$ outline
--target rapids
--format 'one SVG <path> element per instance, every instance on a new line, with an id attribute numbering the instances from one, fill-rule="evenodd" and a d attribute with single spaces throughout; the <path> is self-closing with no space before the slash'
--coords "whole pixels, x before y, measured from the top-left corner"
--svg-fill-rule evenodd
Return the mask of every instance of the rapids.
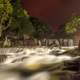
<path id="1" fill-rule="evenodd" d="M 73 57 L 69 55 L 64 54 L 62 53 L 66 52 L 66 49 L 52 48 L 51 49 L 46 47 L 39 47 L 35 48 L 8 48 L 0 49 L 0 79 L 3 80 L 62 80 L 59 74 L 64 73 L 66 73 L 64 69 L 67 67 L 63 64 L 66 62 L 74 61 L 79 58 L 80 58 L 80 56 L 77 56 Z M 2 55 L 8 56 L 7 57 L 3 57 L 3 58 L 2 60 Z M 51 79 L 51 76 L 53 76 L 54 79 Z M 58 74 L 56 78 L 55 76 L 54 75 Z M 66 80 L 68 80 L 67 78 Z"/>

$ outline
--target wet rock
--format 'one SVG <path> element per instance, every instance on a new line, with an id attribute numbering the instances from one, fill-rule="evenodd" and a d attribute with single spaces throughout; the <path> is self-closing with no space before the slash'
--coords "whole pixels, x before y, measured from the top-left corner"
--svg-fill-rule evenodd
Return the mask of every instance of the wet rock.
<path id="1" fill-rule="evenodd" d="M 68 55 L 73 57 L 78 56 L 80 56 L 80 50 L 79 52 L 78 48 L 70 50 L 69 50 L 63 53 L 63 54 Z"/>
<path id="2" fill-rule="evenodd" d="M 66 65 L 65 70 L 67 70 L 79 72 L 80 70 L 80 58 L 77 58 L 77 59 L 69 61 L 66 61 L 64 64 L 65 67 Z"/>

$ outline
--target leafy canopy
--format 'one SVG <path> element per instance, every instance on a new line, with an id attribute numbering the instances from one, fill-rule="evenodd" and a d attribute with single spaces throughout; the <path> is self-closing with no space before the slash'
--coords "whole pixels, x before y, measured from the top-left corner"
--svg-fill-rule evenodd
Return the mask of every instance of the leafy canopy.
<path id="1" fill-rule="evenodd" d="M 3 31 L 7 26 L 8 28 L 8 26 L 11 21 L 11 16 L 13 12 L 13 7 L 10 2 L 10 0 L 0 0 L 0 38 L 1 36 Z"/>
<path id="2" fill-rule="evenodd" d="M 6 29 L 9 33 L 11 29 L 11 32 L 15 33 L 13 31 L 17 29 L 18 29 L 18 33 L 23 34 L 21 35 L 32 33 L 33 31 L 33 27 L 30 21 L 29 20 L 29 16 L 26 10 L 23 9 L 21 4 L 21 0 L 0 0 L 0 38 L 2 35 L 4 31 L 6 36 L 7 34 L 6 33 Z"/>
<path id="3" fill-rule="evenodd" d="M 39 38 L 41 39 L 42 38 L 47 38 L 52 31 L 53 30 L 51 30 L 49 25 L 43 22 L 36 18 L 32 17 L 30 17 L 30 21 L 31 21 L 35 31 L 34 30 L 33 37 L 36 38 L 40 39 Z"/>
<path id="4" fill-rule="evenodd" d="M 68 33 L 73 33 L 77 31 L 79 28 L 80 30 L 80 16 L 73 16 L 65 25 L 65 31 Z"/>

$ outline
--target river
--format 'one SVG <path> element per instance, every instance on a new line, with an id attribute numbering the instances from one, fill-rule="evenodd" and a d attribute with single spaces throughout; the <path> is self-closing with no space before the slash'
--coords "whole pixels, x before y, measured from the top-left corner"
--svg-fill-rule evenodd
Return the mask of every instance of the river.
<path id="1" fill-rule="evenodd" d="M 62 53 L 66 52 L 66 49 L 52 48 L 51 49 L 46 47 L 35 47 L 33 48 L 1 48 L 0 51 L 0 79 L 3 80 L 72 80 L 70 79 L 75 80 L 75 79 L 80 80 L 80 71 L 79 73 L 80 67 L 80 63 L 78 63 L 78 61 L 80 62 L 80 56 L 73 56 L 65 54 Z M 72 67 L 72 68 L 69 67 L 73 66 Z"/>

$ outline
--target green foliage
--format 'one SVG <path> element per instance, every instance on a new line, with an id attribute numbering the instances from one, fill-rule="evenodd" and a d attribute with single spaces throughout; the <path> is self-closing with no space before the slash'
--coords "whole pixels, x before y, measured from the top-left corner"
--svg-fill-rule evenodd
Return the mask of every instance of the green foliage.
<path id="1" fill-rule="evenodd" d="M 61 38 L 69 38 L 67 39 L 72 38 L 73 38 L 73 34 L 72 33 L 68 33 L 65 28 L 66 28 L 65 25 L 65 24 L 61 25 L 60 24 L 59 31 L 57 32 L 55 32 L 54 38 L 60 39 Z"/>
<path id="2" fill-rule="evenodd" d="M 13 2 L 12 3 L 14 10 L 13 16 L 16 17 L 22 17 L 27 16 L 28 17 L 29 16 L 26 10 L 22 8 L 21 1 L 22 0 L 15 0 L 17 1 Z"/>
<path id="3" fill-rule="evenodd" d="M 33 33 L 33 27 L 30 21 L 29 20 L 29 16 L 26 10 L 23 9 L 20 2 L 22 0 L 16 0 L 14 4 L 12 1 L 13 5 L 13 10 L 14 8 L 13 13 L 13 18 L 14 18 L 11 24 L 12 26 L 12 28 L 17 29 L 18 29 L 18 33 L 24 35 L 24 34 L 28 34 Z"/>
<path id="4" fill-rule="evenodd" d="M 34 30 L 32 25 L 28 18 L 26 17 L 20 17 L 16 19 L 13 19 L 12 23 L 11 24 L 12 26 L 11 27 L 13 30 L 18 29 L 18 33 L 24 35 L 25 34 L 29 34 L 33 33 Z"/>
<path id="5" fill-rule="evenodd" d="M 24 37 L 24 35 L 29 36 L 31 36 L 35 38 L 40 39 L 44 37 L 47 37 L 49 33 L 50 33 L 52 32 L 50 28 L 47 24 L 42 22 L 39 20 L 35 18 L 33 18 L 29 16 L 27 11 L 26 10 L 22 8 L 21 1 L 22 0 L 0 0 L 0 38 L 2 38 L 5 42 L 5 39 L 8 35 L 10 39 L 10 37 L 12 37 L 16 35 L 18 37 L 16 38 Z"/>
<path id="6" fill-rule="evenodd" d="M 50 28 L 50 26 L 36 18 L 32 17 L 30 17 L 30 21 L 31 21 L 35 31 L 33 34 L 33 37 L 38 39 L 41 38 L 39 39 L 44 38 L 48 37 L 48 36 L 52 31 Z"/>
<path id="7" fill-rule="evenodd" d="M 68 33 L 73 33 L 77 31 L 79 28 L 80 30 L 80 16 L 75 16 L 71 18 L 72 19 L 68 21 L 65 25 L 65 31 Z"/>
<path id="8" fill-rule="evenodd" d="M 20 26 L 22 32 L 24 33 L 22 34 L 29 34 L 33 33 L 34 30 L 32 24 L 26 16 L 26 18 L 24 17 L 22 18 L 20 18 L 20 24 L 21 28 Z"/>
<path id="9" fill-rule="evenodd" d="M 9 15 L 10 14 L 12 14 L 13 10 L 13 6 L 11 5 L 10 0 L 0 0 L 0 15 L 1 17 L 3 13 L 5 13 Z M 5 16 L 6 16 L 6 15 L 5 14 Z"/>
<path id="10" fill-rule="evenodd" d="M 32 34 L 34 30 L 32 24 L 29 19 L 29 16 L 26 10 L 23 9 L 21 5 L 21 0 L 0 0 L 0 38 L 2 38 L 5 42 L 5 38 L 7 35 L 14 36 L 10 34 L 14 34 L 15 36 L 15 33 L 17 37 L 23 36 L 24 34 L 29 35 L 31 35 Z"/>
<path id="11" fill-rule="evenodd" d="M 10 22 L 11 18 L 10 18 L 13 12 L 13 7 L 10 2 L 10 0 L 0 0 L 0 38 L 2 36 L 2 32 L 7 28 Z"/>
<path id="12" fill-rule="evenodd" d="M 11 28 L 9 29 L 12 30 L 19 28 L 18 29 L 19 32 L 17 33 L 27 33 L 25 34 L 30 33 L 31 33 L 33 28 L 31 22 L 29 20 L 29 16 L 26 10 L 23 9 L 21 5 L 21 1 L 20 3 L 21 0 L 15 0 L 15 3 L 14 0 L 0 0 L 0 4 L 1 2 L 0 7 L 0 21 L 1 19 L 0 24 L 0 36 L 4 30 L 6 35 L 6 32 L 7 28 Z"/>

